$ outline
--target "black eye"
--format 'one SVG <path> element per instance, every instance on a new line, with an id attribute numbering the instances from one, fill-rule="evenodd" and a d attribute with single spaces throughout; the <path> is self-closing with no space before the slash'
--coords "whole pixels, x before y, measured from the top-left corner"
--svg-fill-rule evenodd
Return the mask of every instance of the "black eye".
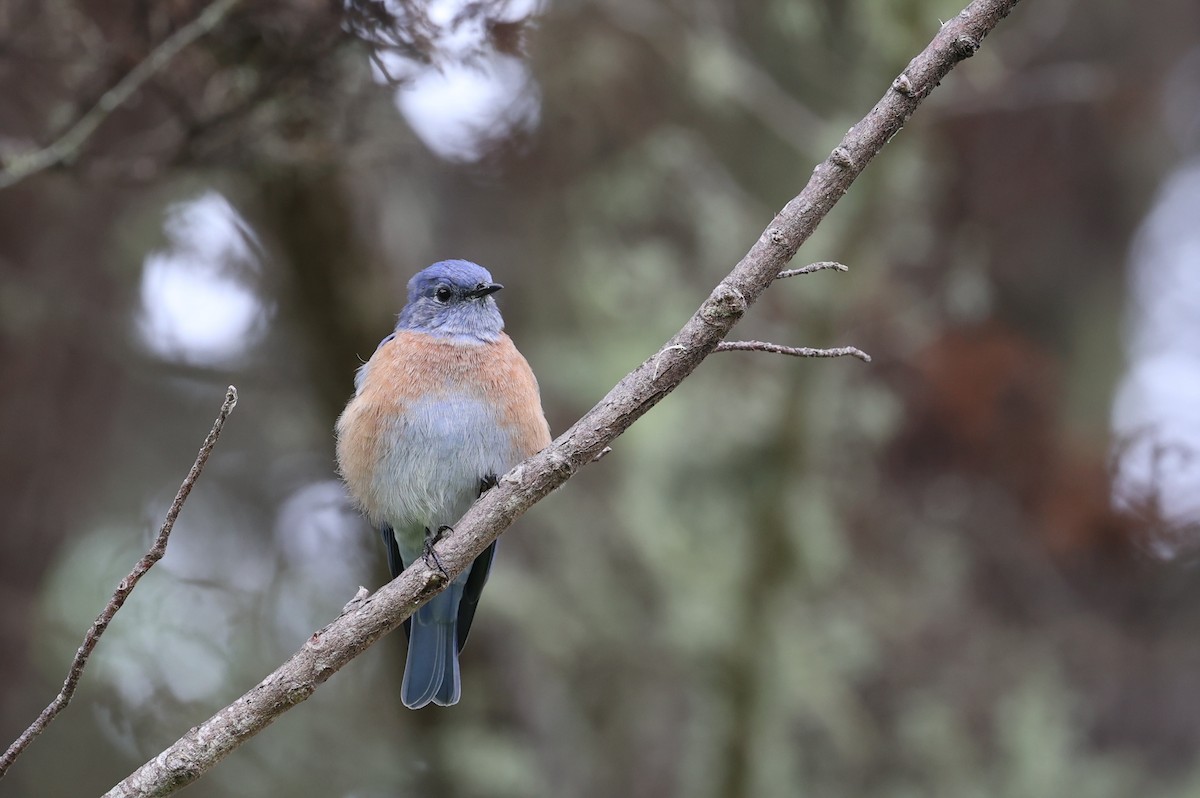
<path id="1" fill-rule="evenodd" d="M 444 303 L 448 302 L 452 295 L 452 290 L 448 287 L 443 285 L 438 287 L 435 292 L 435 297 L 438 302 Z"/>

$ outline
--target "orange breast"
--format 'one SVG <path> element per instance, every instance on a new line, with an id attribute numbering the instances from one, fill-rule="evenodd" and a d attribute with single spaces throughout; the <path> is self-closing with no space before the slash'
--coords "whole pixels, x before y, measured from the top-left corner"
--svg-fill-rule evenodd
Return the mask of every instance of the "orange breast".
<path id="1" fill-rule="evenodd" d="M 404 426 L 396 424 L 411 407 L 439 399 L 459 397 L 488 403 L 494 410 L 495 423 L 510 442 L 517 459 L 507 467 L 547 446 L 551 437 L 541 406 L 537 383 L 528 365 L 506 334 L 494 342 L 474 344 L 453 342 L 410 331 L 402 331 L 378 349 L 369 362 L 359 391 L 349 404 L 337 423 L 337 452 L 340 470 L 352 495 L 369 511 L 377 504 L 378 471 L 397 445 L 396 431 Z"/>

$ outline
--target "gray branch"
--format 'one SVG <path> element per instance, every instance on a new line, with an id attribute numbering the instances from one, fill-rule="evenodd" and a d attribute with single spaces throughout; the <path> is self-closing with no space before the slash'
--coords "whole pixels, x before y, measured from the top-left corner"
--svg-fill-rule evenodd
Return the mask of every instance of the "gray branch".
<path id="1" fill-rule="evenodd" d="M 98 641 L 140 580 L 165 554 L 169 536 L 186 500 L 200 475 L 220 435 L 226 420 L 237 402 L 237 392 L 234 386 L 229 386 L 225 399 L 209 433 L 203 442 L 192 467 L 180 486 L 151 547 L 116 588 L 105 607 L 86 633 L 83 642 L 77 651 L 60 692 L 0 758 L 0 779 L 14 762 L 68 704 L 73 696 L 88 660 Z"/>
<path id="2" fill-rule="evenodd" d="M 732 351 L 755 351 L 796 357 L 813 358 L 831 358 L 849 356 L 857 358 L 865 362 L 871 362 L 871 357 L 862 350 L 852 346 L 824 349 L 805 347 L 792 347 L 761 341 L 721 341 L 713 351 L 717 352 Z"/>
<path id="3" fill-rule="evenodd" d="M 868 115 L 853 127 L 825 161 L 818 165 L 804 190 L 784 207 L 734 269 L 716 287 L 688 322 L 657 352 L 619 382 L 596 406 L 547 448 L 517 466 L 479 500 L 436 547 L 437 559 L 451 578 L 459 574 L 518 517 L 593 460 L 619 435 L 672 391 L 712 352 L 749 307 L 770 285 L 870 161 L 901 128 L 921 102 L 958 62 L 974 54 L 983 39 L 1020 0 L 976 0 L 942 27 L 924 51 L 912 60 Z M 306 699 L 327 679 L 387 633 L 397 628 L 418 606 L 448 584 L 446 577 L 420 560 L 357 607 L 313 634 L 296 654 L 240 698 L 194 728 L 107 793 L 106 797 L 164 796 L 196 780 L 213 765 L 290 708 Z"/>
<path id="4" fill-rule="evenodd" d="M 196 17 L 159 44 L 125 76 L 101 96 L 97 103 L 54 142 L 42 149 L 18 155 L 11 159 L 0 172 L 0 190 L 9 187 L 32 175 L 58 164 L 72 160 L 99 126 L 114 111 L 125 103 L 147 80 L 160 71 L 182 50 L 215 27 L 240 0 L 215 0 Z"/>
<path id="5" fill-rule="evenodd" d="M 847 266 L 838 262 L 826 261 L 820 261 L 799 268 L 786 270 L 782 271 L 778 274 L 776 279 L 782 279 L 809 274 L 820 271 L 827 270 L 835 270 L 841 272 L 846 272 L 849 270 Z"/>

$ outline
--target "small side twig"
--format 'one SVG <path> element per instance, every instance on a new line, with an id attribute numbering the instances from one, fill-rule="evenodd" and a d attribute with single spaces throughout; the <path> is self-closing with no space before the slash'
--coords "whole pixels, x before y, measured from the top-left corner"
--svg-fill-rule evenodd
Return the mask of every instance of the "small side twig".
<path id="1" fill-rule="evenodd" d="M 797 357 L 820 358 L 827 358 L 851 356 L 869 363 L 872 359 L 867 353 L 855 347 L 844 347 L 824 349 L 804 347 L 791 347 L 760 341 L 726 341 L 718 344 L 714 350 L 715 352 L 728 351 L 756 351 Z"/>
<path id="2" fill-rule="evenodd" d="M 0 170 L 0 189 L 7 188 L 36 173 L 73 158 L 104 120 L 138 91 L 147 80 L 160 71 L 182 50 L 215 27 L 240 0 L 215 0 L 195 18 L 160 43 L 140 62 L 110 89 L 104 93 L 96 104 L 55 141 L 44 148 L 16 156 Z"/>
<path id="3" fill-rule="evenodd" d="M 842 263 L 830 261 L 821 261 L 812 263 L 800 268 L 784 270 L 778 273 L 776 279 L 783 279 L 812 273 L 825 270 L 833 270 L 841 272 L 848 272 L 848 267 Z"/>
<path id="4" fill-rule="evenodd" d="M 31 743 L 69 703 L 75 692 L 87 662 L 100 637 L 123 605 L 140 579 L 164 556 L 169 536 L 184 504 L 204 467 L 220 435 L 226 420 L 237 403 L 237 390 L 232 384 L 227 390 L 224 401 L 211 429 L 204 441 L 190 470 L 180 486 L 161 526 L 153 545 L 119 584 L 105 607 L 86 633 L 83 643 L 77 651 L 60 692 L 0 758 L 0 778 Z"/>
<path id="5" fill-rule="evenodd" d="M 355 594 L 343 607 L 340 615 L 344 615 L 359 608 L 366 601 L 370 594 L 368 589 L 364 586 L 360 586 Z"/>

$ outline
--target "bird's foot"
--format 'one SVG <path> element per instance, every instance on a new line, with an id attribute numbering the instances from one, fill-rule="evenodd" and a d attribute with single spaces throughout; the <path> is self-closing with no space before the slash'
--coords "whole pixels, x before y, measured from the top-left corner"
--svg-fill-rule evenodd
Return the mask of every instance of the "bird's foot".
<path id="1" fill-rule="evenodd" d="M 481 496 L 490 489 L 498 485 L 498 476 L 494 474 L 490 474 L 480 479 L 479 491 L 478 495 Z"/>
<path id="2" fill-rule="evenodd" d="M 442 525 L 431 535 L 426 535 L 424 546 L 423 558 L 427 567 L 431 568 L 435 568 L 448 580 L 449 576 L 438 557 L 434 547 L 447 533 L 453 531 L 452 527 L 446 525 Z"/>

